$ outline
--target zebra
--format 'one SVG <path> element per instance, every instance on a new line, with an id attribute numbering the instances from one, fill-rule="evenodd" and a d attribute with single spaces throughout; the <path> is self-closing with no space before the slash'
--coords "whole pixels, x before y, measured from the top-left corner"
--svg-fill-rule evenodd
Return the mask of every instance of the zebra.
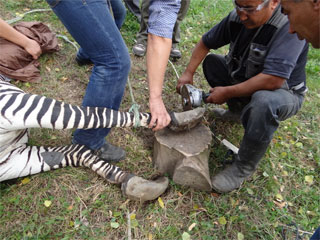
<path id="1" fill-rule="evenodd" d="M 85 167 L 89 168 L 111 183 L 122 185 L 121 186 L 122 193 L 130 199 L 142 201 L 146 201 L 155 199 L 163 193 L 167 188 L 169 182 L 167 177 L 161 177 L 153 181 L 145 179 L 123 170 L 101 159 L 90 149 L 83 145 L 74 144 L 56 147 L 34 146 L 28 145 L 28 128 L 70 129 L 78 128 L 83 129 L 100 128 L 123 127 L 134 127 L 138 120 L 132 112 L 122 112 L 106 108 L 77 106 L 43 96 L 26 93 L 21 89 L 8 82 L 0 78 L 0 182 L 11 179 L 22 177 L 69 166 L 74 167 Z M 171 125 L 173 130 L 190 128 L 195 125 L 201 120 L 203 113 L 198 111 L 196 114 L 192 113 L 190 119 L 186 121 L 186 113 L 171 113 Z M 139 117 L 140 126 L 147 127 L 151 119 L 151 113 L 139 113 Z"/>

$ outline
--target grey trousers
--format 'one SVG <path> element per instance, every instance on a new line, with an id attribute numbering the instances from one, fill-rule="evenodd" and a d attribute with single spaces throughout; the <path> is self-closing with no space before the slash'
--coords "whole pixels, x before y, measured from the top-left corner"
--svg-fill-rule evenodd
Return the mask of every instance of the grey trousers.
<path id="1" fill-rule="evenodd" d="M 142 0 L 141 5 L 141 14 L 140 29 L 137 35 L 137 43 L 141 43 L 145 45 L 146 45 L 147 41 L 147 32 L 148 24 L 149 10 L 150 0 Z M 182 0 L 181 3 L 181 7 L 178 14 L 177 20 L 174 27 L 172 40 L 173 46 L 174 48 L 180 41 L 180 24 L 186 15 L 188 11 L 190 4 L 190 0 Z"/>
<path id="2" fill-rule="evenodd" d="M 285 120 L 297 113 L 301 107 L 304 99 L 303 95 L 288 89 L 281 88 L 274 90 L 260 90 L 255 92 L 251 97 L 247 97 L 230 99 L 227 103 L 230 110 L 240 111 L 241 115 L 241 122 L 245 129 L 244 138 L 249 139 L 259 144 L 268 143 L 272 140 L 274 132 L 276 131 L 279 126 L 280 122 Z M 205 59 L 203 63 L 203 69 L 206 79 L 211 87 L 232 85 L 232 81 L 229 77 L 225 60 L 223 56 L 213 54 L 209 54 Z"/>

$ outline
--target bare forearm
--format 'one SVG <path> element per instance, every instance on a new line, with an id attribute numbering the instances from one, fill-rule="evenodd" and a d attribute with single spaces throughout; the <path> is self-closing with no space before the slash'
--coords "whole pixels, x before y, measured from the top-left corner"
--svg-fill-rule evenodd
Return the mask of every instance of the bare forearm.
<path id="1" fill-rule="evenodd" d="M 244 82 L 234 85 L 226 87 L 228 98 L 239 97 L 250 96 L 255 92 L 259 90 L 273 90 L 277 89 L 281 87 L 285 80 L 285 79 L 278 77 L 266 74 L 261 73 L 251 78 Z"/>
<path id="2" fill-rule="evenodd" d="M 35 41 L 29 38 L 17 31 L 12 27 L 0 18 L 0 37 L 1 37 L 18 45 L 25 49 L 34 59 L 36 59 L 40 56 L 41 52 L 42 52 L 39 44 Z"/>
<path id="3" fill-rule="evenodd" d="M 4 20 L 0 19 L 0 37 L 4 38 L 24 48 L 29 40 L 26 36 L 17 31 L 7 23 Z"/>
<path id="4" fill-rule="evenodd" d="M 193 75 L 198 67 L 206 56 L 208 54 L 209 50 L 204 44 L 202 40 L 200 40 L 196 45 L 192 53 L 192 55 L 190 60 L 185 71 L 186 72 Z"/>
<path id="5" fill-rule="evenodd" d="M 150 98 L 160 98 L 162 93 L 162 89 L 164 78 L 166 68 L 169 57 L 172 41 L 171 39 L 163 38 L 150 34 L 148 35 L 147 58 L 147 72 L 149 84 L 149 88 Z"/>

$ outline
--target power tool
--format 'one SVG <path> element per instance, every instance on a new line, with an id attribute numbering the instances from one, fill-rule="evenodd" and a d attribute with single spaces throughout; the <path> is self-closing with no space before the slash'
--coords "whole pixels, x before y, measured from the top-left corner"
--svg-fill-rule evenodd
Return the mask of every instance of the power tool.
<path id="1" fill-rule="evenodd" d="M 182 102 L 183 110 L 186 111 L 191 110 L 200 106 L 201 106 L 202 103 L 206 103 L 206 100 L 210 93 L 206 93 L 190 84 L 185 84 L 180 87 L 180 93 L 182 98 Z"/>

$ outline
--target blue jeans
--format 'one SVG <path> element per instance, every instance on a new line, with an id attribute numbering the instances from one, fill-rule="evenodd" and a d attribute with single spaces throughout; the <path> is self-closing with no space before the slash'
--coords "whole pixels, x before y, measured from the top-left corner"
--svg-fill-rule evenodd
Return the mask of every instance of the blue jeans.
<path id="1" fill-rule="evenodd" d="M 106 0 L 47 0 L 48 3 L 72 36 L 78 43 L 81 47 L 78 56 L 82 57 L 81 53 L 92 61 L 94 65 L 82 104 L 84 106 L 88 106 L 105 107 L 118 110 L 123 96 L 126 83 L 130 68 L 130 58 L 128 50 L 111 14 Z M 94 150 L 99 149 L 105 142 L 105 138 L 111 129 L 99 129 L 81 130 L 79 129 L 74 132 L 73 143 L 82 144 Z"/>
<path id="2" fill-rule="evenodd" d="M 230 111 L 241 113 L 241 120 L 245 130 L 244 137 L 259 144 L 270 143 L 274 133 L 279 126 L 280 122 L 285 120 L 297 113 L 301 107 L 304 99 L 303 95 L 294 92 L 288 89 L 282 88 L 271 91 L 269 90 L 261 90 L 257 91 L 250 97 L 244 97 L 231 99 L 227 101 L 228 106 Z M 234 85 L 234 84 L 228 74 L 227 66 L 224 57 L 220 56 L 221 55 L 210 54 L 205 59 L 203 63 L 203 70 L 206 78 L 211 87 L 220 86 L 225 86 Z"/>
<path id="3" fill-rule="evenodd" d="M 119 30 L 120 30 L 122 26 L 126 16 L 126 9 L 124 5 L 121 0 L 107 0 L 110 5 L 111 3 L 111 7 L 115 22 Z"/>

